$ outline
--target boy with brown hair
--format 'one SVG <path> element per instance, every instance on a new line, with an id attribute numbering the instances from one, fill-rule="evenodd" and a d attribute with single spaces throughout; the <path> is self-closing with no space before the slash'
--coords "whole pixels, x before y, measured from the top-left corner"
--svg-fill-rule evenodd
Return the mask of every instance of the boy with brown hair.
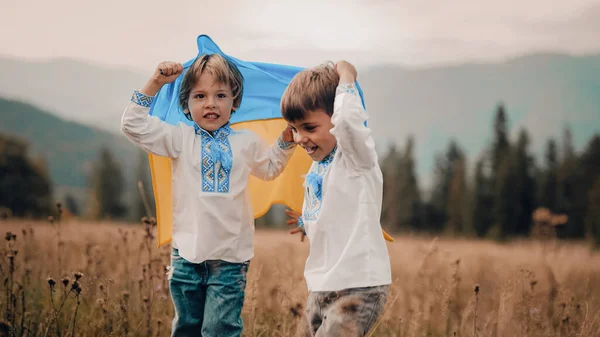
<path id="1" fill-rule="evenodd" d="M 357 70 L 350 63 L 342 61 L 333 66 L 327 65 L 305 70 L 297 74 L 284 92 L 281 103 L 282 113 L 292 130 L 295 142 L 304 148 L 313 161 L 305 181 L 305 195 L 302 214 L 288 211 L 292 223 L 297 223 L 298 227 L 292 233 L 304 232 L 310 240 L 310 250 L 304 273 L 309 292 L 306 309 L 306 322 L 310 336 L 341 336 L 352 331 L 351 336 L 364 336 L 371 328 L 383 311 L 391 281 L 390 261 L 380 223 L 383 180 L 371 131 L 365 124 L 368 117 L 356 86 Z M 353 317 L 350 322 L 343 317 Z"/>

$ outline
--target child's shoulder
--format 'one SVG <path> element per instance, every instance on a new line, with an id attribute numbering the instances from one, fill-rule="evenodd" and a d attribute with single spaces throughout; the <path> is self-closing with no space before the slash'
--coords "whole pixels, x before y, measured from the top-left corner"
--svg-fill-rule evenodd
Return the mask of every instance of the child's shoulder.
<path id="1" fill-rule="evenodd" d="M 260 136 L 255 132 L 249 129 L 232 129 L 232 131 L 230 134 L 230 136 L 243 138 L 248 140 L 249 141 L 254 141 L 260 138 Z"/>

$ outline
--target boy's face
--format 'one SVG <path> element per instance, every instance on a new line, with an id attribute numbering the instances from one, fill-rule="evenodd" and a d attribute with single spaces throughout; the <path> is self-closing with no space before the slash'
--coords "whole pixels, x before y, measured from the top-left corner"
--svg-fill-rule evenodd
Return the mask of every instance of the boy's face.
<path id="1" fill-rule="evenodd" d="M 332 152 L 336 145 L 336 138 L 329 132 L 333 127 L 330 117 L 323 109 L 307 112 L 304 119 L 300 119 L 293 122 L 287 122 L 292 129 L 294 138 L 294 142 L 302 146 L 311 159 L 315 161 L 321 161 Z"/>
<path id="2" fill-rule="evenodd" d="M 205 72 L 201 75 L 191 91 L 188 103 L 188 108 L 194 122 L 203 129 L 210 132 L 215 131 L 227 123 L 230 119 L 233 103 L 233 94 L 230 86 L 226 84 L 216 82 L 213 75 Z"/>

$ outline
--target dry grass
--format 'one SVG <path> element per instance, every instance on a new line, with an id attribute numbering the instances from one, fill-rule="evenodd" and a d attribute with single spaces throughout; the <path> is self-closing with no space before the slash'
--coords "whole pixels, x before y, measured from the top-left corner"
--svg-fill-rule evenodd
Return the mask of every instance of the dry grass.
<path id="1" fill-rule="evenodd" d="M 371 336 L 600 336 L 600 254 L 591 254 L 584 245 L 570 244 L 553 245 L 526 241 L 501 245 L 488 242 L 398 237 L 396 243 L 388 244 L 394 279 L 386 310 Z M 2 285 L 0 296 L 0 336 L 77 336 L 81 337 L 122 336 L 168 336 L 173 313 L 166 278 L 170 247 L 158 248 L 143 226 L 109 223 L 81 223 L 74 221 L 62 224 L 36 223 L 17 221 L 0 221 L 0 231 L 15 233 L 16 239 L 5 240 L 0 252 Z M 243 312 L 245 324 L 244 336 L 293 336 L 302 314 L 306 291 L 302 272 L 309 244 L 282 232 L 257 231 L 256 254 L 250 265 L 246 302 Z M 84 273 L 74 287 L 75 272 Z M 48 277 L 56 282 L 51 291 Z"/>

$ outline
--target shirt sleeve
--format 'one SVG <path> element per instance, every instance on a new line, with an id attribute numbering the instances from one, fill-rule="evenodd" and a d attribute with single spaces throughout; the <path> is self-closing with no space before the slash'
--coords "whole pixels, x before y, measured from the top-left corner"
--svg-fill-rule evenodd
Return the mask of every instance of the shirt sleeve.
<path id="1" fill-rule="evenodd" d="M 305 235 L 306 233 L 305 226 L 303 217 L 301 214 L 298 218 L 297 225 L 302 231 Z"/>
<path id="2" fill-rule="evenodd" d="M 296 144 L 292 142 L 285 142 L 280 135 L 275 144 L 269 146 L 265 140 L 253 132 L 249 132 L 252 144 L 249 162 L 251 169 L 251 174 L 263 180 L 272 180 L 279 176 L 283 171 L 289 160 L 293 154 Z"/>
<path id="3" fill-rule="evenodd" d="M 158 117 L 149 115 L 149 110 L 154 98 L 135 91 L 130 101 L 123 114 L 121 121 L 121 130 L 127 138 L 145 151 L 157 155 L 172 158 L 178 157 L 182 150 L 183 140 L 183 130 L 182 125 L 173 125 L 160 120 Z"/>
<path id="4" fill-rule="evenodd" d="M 366 170 L 371 168 L 377 163 L 377 158 L 374 141 L 372 137 L 372 132 L 365 124 L 368 118 L 368 114 L 363 107 L 361 99 L 354 84 L 344 84 L 337 87 L 334 105 L 334 110 L 331 121 L 334 126 L 331 131 L 335 138 L 344 159 L 349 165 L 357 170 Z"/>

